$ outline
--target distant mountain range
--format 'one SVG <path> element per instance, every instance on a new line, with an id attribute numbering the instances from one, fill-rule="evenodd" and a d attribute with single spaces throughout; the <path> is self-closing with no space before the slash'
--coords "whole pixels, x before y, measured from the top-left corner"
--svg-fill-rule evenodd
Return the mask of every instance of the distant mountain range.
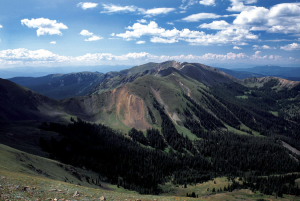
<path id="1" fill-rule="evenodd" d="M 53 74 L 41 77 L 18 77 L 10 79 L 10 80 L 23 86 L 25 86 L 48 97 L 59 99 L 67 98 L 76 96 L 87 95 L 92 91 L 104 80 L 106 75 L 103 74 L 103 73 L 81 72 L 80 73 L 60 74 Z"/>
<path id="2" fill-rule="evenodd" d="M 248 68 L 226 69 L 222 68 L 221 69 L 221 70 L 231 75 L 240 79 L 243 79 L 253 77 L 258 77 L 271 76 L 283 78 L 296 81 L 300 81 L 300 67 L 288 67 L 270 66 L 256 66 L 258 67 Z"/>
<path id="3" fill-rule="evenodd" d="M 265 75 L 251 72 L 252 71 L 246 71 L 243 69 L 237 70 L 222 68 L 218 68 L 222 71 L 239 79 L 244 79 L 254 77 L 262 77 L 267 76 L 269 75 Z"/>
<path id="4" fill-rule="evenodd" d="M 0 69 L 0 78 L 9 79 L 7 78 L 20 77 L 37 77 L 46 76 L 50 74 L 64 74 L 82 72 L 87 72 L 85 71 L 94 72 L 98 72 L 105 73 L 113 71 L 118 71 L 130 68 L 130 66 L 121 66 L 115 65 L 117 66 L 78 66 L 58 67 L 44 67 L 35 67 L 31 66 L 25 67 L 19 67 L 3 69 Z"/>

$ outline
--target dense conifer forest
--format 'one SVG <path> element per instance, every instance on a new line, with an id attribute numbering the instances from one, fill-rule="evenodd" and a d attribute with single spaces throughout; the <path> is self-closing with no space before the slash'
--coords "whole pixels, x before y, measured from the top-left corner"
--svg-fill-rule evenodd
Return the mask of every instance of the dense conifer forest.
<path id="1" fill-rule="evenodd" d="M 40 142 L 43 148 L 54 158 L 66 163 L 96 171 L 107 181 L 129 189 L 136 190 L 141 193 L 161 193 L 159 185 L 170 181 L 176 184 L 190 184 L 203 182 L 219 176 L 239 177 L 245 179 L 242 184 L 234 184 L 226 189 L 243 188 L 250 188 L 254 190 L 261 190 L 268 187 L 268 193 L 277 193 L 279 197 L 281 193 L 299 193 L 293 183 L 295 176 L 283 176 L 287 173 L 299 171 L 299 165 L 280 144 L 279 139 L 237 135 L 228 132 L 224 133 L 202 132 L 197 134 L 202 140 L 191 141 L 177 133 L 169 137 L 175 131 L 174 126 L 166 117 L 162 124 L 162 134 L 159 130 L 151 129 L 144 133 L 135 129 L 130 130 L 127 136 L 100 124 L 92 124 L 79 120 L 66 125 L 54 123 L 44 123 L 40 128 L 59 133 L 59 137 L 48 140 L 42 138 Z M 264 182 L 264 175 L 272 175 L 282 173 L 282 177 L 267 177 L 269 183 Z M 269 188 L 270 184 L 277 187 Z M 258 184 L 262 182 L 264 186 Z M 288 188 L 285 187 L 288 182 Z"/>

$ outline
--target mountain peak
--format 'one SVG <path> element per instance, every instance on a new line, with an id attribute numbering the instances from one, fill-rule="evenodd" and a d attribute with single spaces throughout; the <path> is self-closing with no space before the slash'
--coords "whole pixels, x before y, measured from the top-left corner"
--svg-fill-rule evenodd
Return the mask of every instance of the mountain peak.
<path id="1" fill-rule="evenodd" d="M 182 67 L 182 63 L 180 62 L 178 62 L 174 60 L 169 60 L 171 61 L 166 61 L 159 64 L 158 70 L 161 70 L 171 67 L 178 69 L 180 69 Z"/>

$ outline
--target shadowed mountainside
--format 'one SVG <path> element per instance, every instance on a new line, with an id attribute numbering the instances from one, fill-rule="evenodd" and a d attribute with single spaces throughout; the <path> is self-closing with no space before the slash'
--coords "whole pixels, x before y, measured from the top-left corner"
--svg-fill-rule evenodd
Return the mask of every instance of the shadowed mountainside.
<path id="1" fill-rule="evenodd" d="M 41 95 L 26 88 L 20 86 L 10 81 L 4 79 L 0 79 L 0 111 L 1 109 L 0 118 L 3 121 L 28 120 L 49 120 L 57 118 L 63 118 L 65 114 L 62 107 L 61 108 L 60 103 L 45 96 Z"/>

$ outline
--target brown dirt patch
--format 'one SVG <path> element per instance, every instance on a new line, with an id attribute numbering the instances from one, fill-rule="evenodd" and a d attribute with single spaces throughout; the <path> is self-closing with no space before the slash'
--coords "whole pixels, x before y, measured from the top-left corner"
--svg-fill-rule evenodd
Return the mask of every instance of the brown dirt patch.
<path id="1" fill-rule="evenodd" d="M 112 97 L 110 105 L 115 105 L 117 117 L 126 125 L 130 127 L 135 127 L 133 128 L 144 130 L 150 128 L 151 128 L 151 126 L 148 122 L 146 118 L 147 114 L 147 111 L 144 100 L 136 95 L 130 92 L 127 87 L 123 87 L 112 91 Z"/>

